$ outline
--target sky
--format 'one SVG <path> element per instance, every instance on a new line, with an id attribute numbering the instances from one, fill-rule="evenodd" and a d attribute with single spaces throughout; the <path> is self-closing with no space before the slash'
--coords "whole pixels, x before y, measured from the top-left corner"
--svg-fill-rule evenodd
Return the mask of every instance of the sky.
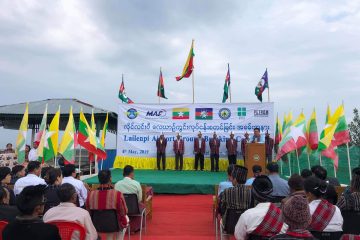
<path id="1" fill-rule="evenodd" d="M 54 98 L 75 98 L 115 112 L 120 101 L 117 96 L 123 73 L 127 95 L 136 103 L 158 103 L 156 95 L 160 66 L 165 80 L 166 103 L 192 102 L 191 78 L 176 82 L 174 77 L 180 75 L 189 51 L 191 40 L 195 40 L 194 50 L 195 54 L 195 103 L 219 103 L 222 99 L 223 87 L 228 62 L 231 70 L 232 102 L 257 102 L 254 89 L 267 67 L 269 75 L 270 98 L 275 104 L 275 111 L 282 117 L 284 113 L 292 110 L 295 118 L 303 110 L 308 117 L 315 106 L 317 112 L 319 125 L 324 122 L 326 108 L 328 104 L 334 109 L 344 101 L 348 121 L 352 119 L 352 108 L 359 107 L 360 79 L 360 2 L 351 0 L 335 1 L 260 1 L 256 0 L 242 1 L 191 0 L 173 1 L 160 0 L 144 1 L 137 0 L 121 1 L 66 0 L 62 1 L 24 1 L 2 0 L 0 4 L 0 20 L 0 80 L 1 84 L 0 105 Z M 16 141 L 16 131 L 0 129 L 0 146 Z M 115 136 L 110 136 L 112 143 Z"/>

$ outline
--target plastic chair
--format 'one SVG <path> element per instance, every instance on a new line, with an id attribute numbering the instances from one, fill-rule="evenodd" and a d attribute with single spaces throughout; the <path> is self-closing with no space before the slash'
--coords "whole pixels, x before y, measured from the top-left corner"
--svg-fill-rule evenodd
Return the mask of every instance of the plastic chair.
<path id="1" fill-rule="evenodd" d="M 360 235 L 345 234 L 343 235 L 342 236 L 340 240 L 360 240 Z"/>
<path id="2" fill-rule="evenodd" d="M 3 229 L 7 226 L 8 222 L 4 221 L 0 221 L 0 240 L 2 240 L 2 235 Z"/>
<path id="3" fill-rule="evenodd" d="M 146 208 L 145 208 L 141 211 L 140 211 L 138 199 L 136 194 L 123 194 L 128 210 L 128 214 L 126 214 L 130 217 L 133 217 L 138 216 L 136 217 L 141 217 L 140 230 L 140 240 L 142 239 L 142 235 L 143 221 L 144 223 L 144 229 L 146 233 Z M 130 233 L 130 229 L 129 227 L 129 231 Z"/>
<path id="4" fill-rule="evenodd" d="M 75 222 L 65 221 L 53 221 L 49 222 L 46 223 L 48 223 L 56 226 L 58 229 L 62 240 L 71 240 L 74 233 L 78 232 L 79 236 L 79 240 L 85 240 L 86 235 L 86 231 L 85 227 L 80 224 Z"/>
<path id="5" fill-rule="evenodd" d="M 346 234 L 350 234 L 359 235 L 360 233 L 359 223 L 360 221 L 360 211 L 342 211 L 343 221 L 344 219 L 343 226 L 343 233 Z"/>
<path id="6" fill-rule="evenodd" d="M 118 235 L 116 239 L 124 239 L 122 238 L 122 234 L 124 230 L 128 229 L 128 237 L 130 240 L 130 232 L 129 223 L 125 229 L 124 229 L 120 226 L 118 220 L 117 213 L 115 209 L 101 210 L 96 210 L 92 209 L 91 211 L 90 209 L 90 215 L 93 223 L 98 233 L 118 233 Z"/>
<path id="7" fill-rule="evenodd" d="M 224 226 L 222 220 L 220 223 L 220 239 L 222 240 L 227 235 L 233 235 L 234 233 L 235 227 L 241 215 L 244 211 L 245 210 L 229 209 L 228 208 L 226 215 L 226 221 Z"/>
<path id="8" fill-rule="evenodd" d="M 325 232 L 311 231 L 311 233 L 316 239 L 321 240 L 339 240 L 341 238 L 342 234 L 342 232 Z"/>

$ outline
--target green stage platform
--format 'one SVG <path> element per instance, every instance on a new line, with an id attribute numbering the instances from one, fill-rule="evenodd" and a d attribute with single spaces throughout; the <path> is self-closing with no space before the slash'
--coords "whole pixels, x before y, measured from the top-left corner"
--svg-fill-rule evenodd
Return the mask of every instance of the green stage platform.
<path id="1" fill-rule="evenodd" d="M 135 179 L 141 183 L 147 185 L 152 186 L 155 193 L 183 194 L 214 194 L 214 185 L 218 184 L 226 179 L 226 172 L 219 172 L 197 171 L 177 171 L 169 170 L 165 171 L 143 170 L 135 170 Z M 122 173 L 122 169 L 112 169 L 112 179 L 113 183 L 115 183 L 123 178 Z M 89 184 L 99 184 L 97 176 L 95 176 L 84 180 Z"/>

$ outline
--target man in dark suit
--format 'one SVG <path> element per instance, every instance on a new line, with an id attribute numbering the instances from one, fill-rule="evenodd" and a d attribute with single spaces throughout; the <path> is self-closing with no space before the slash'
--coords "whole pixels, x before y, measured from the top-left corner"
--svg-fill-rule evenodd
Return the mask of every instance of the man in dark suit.
<path id="1" fill-rule="evenodd" d="M 184 142 L 182 138 L 181 140 L 181 136 L 180 133 L 178 133 L 176 139 L 173 144 L 173 148 L 175 155 L 175 170 L 180 170 L 180 172 L 183 168 L 183 162 L 184 146 Z M 179 166 L 179 161 L 180 163 L 180 169 Z"/>
<path id="2" fill-rule="evenodd" d="M 200 131 L 198 134 L 198 138 L 195 138 L 194 140 L 194 144 L 195 162 L 195 170 L 199 169 L 198 168 L 199 162 L 200 160 L 200 170 L 203 171 L 204 167 L 204 163 L 205 145 L 205 140 L 206 139 L 202 138 L 202 134 Z"/>
<path id="3" fill-rule="evenodd" d="M 249 133 L 248 135 L 247 131 L 244 135 L 244 137 L 241 141 L 241 150 L 243 157 L 244 162 L 245 164 L 246 156 L 246 144 L 249 143 L 250 143 Z"/>
<path id="4" fill-rule="evenodd" d="M 274 142 L 273 138 L 271 138 L 269 132 L 268 134 L 268 130 L 265 135 L 265 144 L 266 154 L 266 158 L 268 163 L 271 162 L 272 162 L 272 156 L 273 152 Z"/>
<path id="5" fill-rule="evenodd" d="M 234 135 L 232 131 L 230 134 L 230 138 L 226 141 L 226 149 L 227 147 L 228 157 L 229 165 L 232 164 L 236 164 L 237 150 L 237 141 L 238 140 L 234 139 Z"/>
<path id="6" fill-rule="evenodd" d="M 217 173 L 219 170 L 219 153 L 220 141 L 217 137 L 217 135 L 215 131 L 213 134 L 213 139 L 212 137 L 209 141 L 210 151 L 211 167 L 211 171 L 214 171 L 214 169 Z"/>
<path id="7" fill-rule="evenodd" d="M 163 133 L 162 132 L 159 138 L 158 138 L 156 142 L 157 152 L 157 167 L 159 171 L 160 169 L 160 159 L 162 162 L 162 170 L 165 170 L 166 164 L 166 150 L 167 142 L 166 138 L 165 138 Z"/>

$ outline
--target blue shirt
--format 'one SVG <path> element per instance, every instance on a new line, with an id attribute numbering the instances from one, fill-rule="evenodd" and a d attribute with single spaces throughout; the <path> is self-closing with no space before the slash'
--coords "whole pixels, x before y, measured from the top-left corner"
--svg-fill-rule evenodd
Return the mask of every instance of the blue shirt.
<path id="1" fill-rule="evenodd" d="M 250 186 L 253 184 L 255 178 L 253 177 L 248 179 L 247 180 L 245 183 L 245 185 Z"/>
<path id="2" fill-rule="evenodd" d="M 271 174 L 268 176 L 271 181 L 273 185 L 273 191 L 271 195 L 272 196 L 288 196 L 289 194 L 289 189 L 288 182 L 280 177 L 278 174 Z"/>
<path id="3" fill-rule="evenodd" d="M 220 182 L 218 190 L 218 195 L 220 195 L 225 189 L 233 187 L 233 185 L 231 181 L 227 180 L 227 181 Z"/>
<path id="4" fill-rule="evenodd" d="M 259 139 L 258 139 L 257 143 L 265 143 L 265 139 L 264 135 L 260 135 Z M 252 143 L 255 139 L 255 136 L 253 135 L 251 139 Z"/>

